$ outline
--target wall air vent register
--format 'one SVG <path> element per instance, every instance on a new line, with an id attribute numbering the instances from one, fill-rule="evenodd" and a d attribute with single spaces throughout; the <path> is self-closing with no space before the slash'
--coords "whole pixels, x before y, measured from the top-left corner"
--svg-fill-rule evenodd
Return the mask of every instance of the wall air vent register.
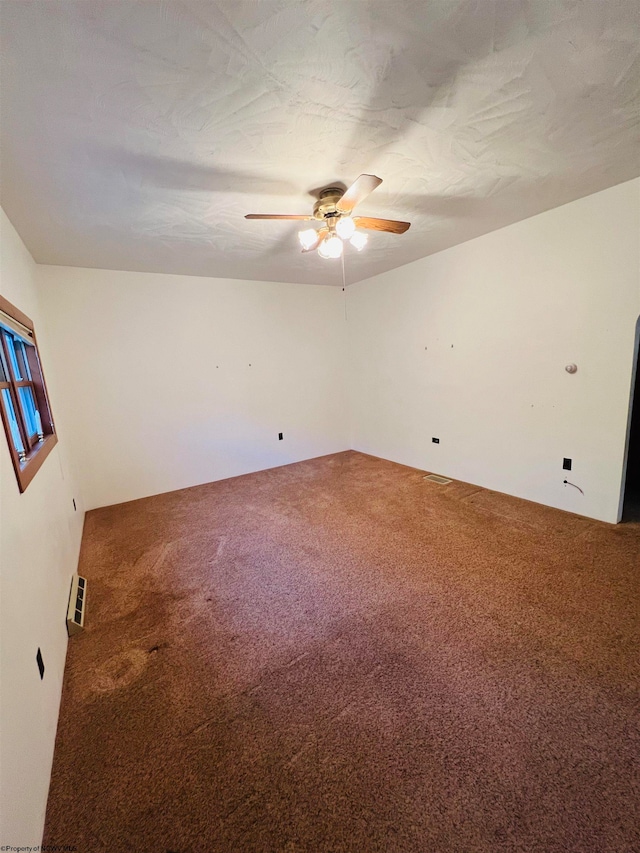
<path id="1" fill-rule="evenodd" d="M 67 629 L 70 637 L 78 633 L 83 630 L 84 626 L 86 603 L 87 582 L 85 578 L 75 573 L 72 578 L 70 594 L 67 613 Z"/>

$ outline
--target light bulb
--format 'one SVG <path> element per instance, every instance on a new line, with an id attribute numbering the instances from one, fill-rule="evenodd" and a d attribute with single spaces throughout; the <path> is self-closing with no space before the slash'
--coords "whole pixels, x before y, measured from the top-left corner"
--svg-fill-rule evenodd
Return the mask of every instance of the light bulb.
<path id="1" fill-rule="evenodd" d="M 330 256 L 327 252 L 325 248 L 325 245 L 326 241 L 324 241 L 319 245 L 318 249 L 318 253 L 322 258 L 326 259 L 330 258 Z"/>
<path id="2" fill-rule="evenodd" d="M 320 256 L 326 259 L 337 258 L 342 255 L 343 247 L 342 240 L 334 234 L 325 239 L 320 245 L 318 249 Z"/>
<path id="3" fill-rule="evenodd" d="M 343 249 L 343 244 L 341 239 L 336 235 L 331 235 L 322 242 L 318 249 L 320 256 L 326 259 L 334 258 L 338 258 L 342 255 Z"/>
<path id="4" fill-rule="evenodd" d="M 354 220 L 350 217 L 341 217 L 336 224 L 336 230 L 338 235 L 345 240 L 350 238 L 354 234 L 356 227 Z"/>
<path id="5" fill-rule="evenodd" d="M 301 245 L 305 250 L 311 250 L 316 246 L 319 238 L 318 233 L 315 229 L 312 228 L 298 232 L 298 238 Z"/>
<path id="6" fill-rule="evenodd" d="M 350 242 L 358 251 L 362 250 L 366 244 L 368 240 L 368 235 L 360 231 L 355 231 L 351 238 Z"/>

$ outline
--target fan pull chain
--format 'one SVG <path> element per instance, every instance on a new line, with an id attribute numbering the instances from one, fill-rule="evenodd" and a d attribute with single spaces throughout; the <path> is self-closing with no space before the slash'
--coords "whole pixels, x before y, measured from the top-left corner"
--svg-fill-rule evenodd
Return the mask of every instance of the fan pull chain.
<path id="1" fill-rule="evenodd" d="M 344 296 L 344 313 L 345 321 L 348 319 L 347 314 L 347 305 L 346 290 L 345 267 L 345 254 L 344 249 L 341 255 L 342 277 L 342 288 Z"/>

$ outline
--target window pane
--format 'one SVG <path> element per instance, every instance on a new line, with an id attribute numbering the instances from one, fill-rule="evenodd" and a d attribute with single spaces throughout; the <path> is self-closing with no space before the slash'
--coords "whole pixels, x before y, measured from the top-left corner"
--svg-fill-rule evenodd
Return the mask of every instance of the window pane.
<path id="1" fill-rule="evenodd" d="M 23 380 L 24 378 L 21 373 L 15 349 L 15 339 L 10 335 L 5 333 L 5 338 L 9 355 L 9 359 L 14 377 L 17 381 Z"/>
<path id="2" fill-rule="evenodd" d="M 28 362 L 25 344 L 21 341 L 17 340 L 15 342 L 15 348 L 20 371 L 24 379 L 31 380 L 31 373 Z"/>
<path id="3" fill-rule="evenodd" d="M 20 434 L 12 398 L 9 389 L 2 389 L 2 398 L 5 410 L 8 417 L 11 436 L 14 448 L 20 454 L 24 454 L 25 451 Z"/>
<path id="4" fill-rule="evenodd" d="M 37 410 L 32 388 L 27 386 L 17 388 L 23 410 L 25 419 L 25 424 L 30 437 L 37 433 L 41 432 L 40 416 Z"/>
<path id="5" fill-rule="evenodd" d="M 9 381 L 7 375 L 5 368 L 4 360 L 0 351 L 0 382 L 5 382 Z"/>

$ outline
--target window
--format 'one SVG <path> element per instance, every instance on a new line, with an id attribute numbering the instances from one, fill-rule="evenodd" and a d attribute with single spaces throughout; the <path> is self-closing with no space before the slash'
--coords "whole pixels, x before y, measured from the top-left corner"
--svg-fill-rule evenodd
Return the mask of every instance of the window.
<path id="1" fill-rule="evenodd" d="M 39 356 L 33 324 L 29 318 L 0 296 L 0 411 L 20 491 L 24 492 L 57 441 Z"/>

